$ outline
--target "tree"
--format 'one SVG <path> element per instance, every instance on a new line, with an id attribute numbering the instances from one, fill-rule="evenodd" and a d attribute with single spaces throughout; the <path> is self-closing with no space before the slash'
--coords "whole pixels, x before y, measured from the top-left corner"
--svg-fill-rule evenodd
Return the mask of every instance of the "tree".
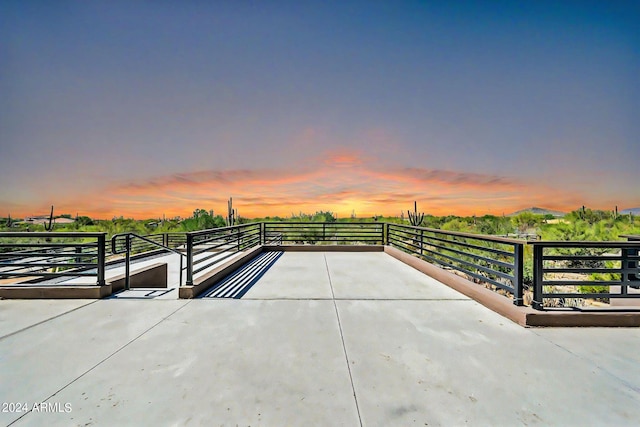
<path id="1" fill-rule="evenodd" d="M 544 223 L 544 216 L 535 214 L 531 212 L 523 212 L 511 218 L 514 225 L 520 233 L 525 233 L 529 229 L 540 225 Z"/>

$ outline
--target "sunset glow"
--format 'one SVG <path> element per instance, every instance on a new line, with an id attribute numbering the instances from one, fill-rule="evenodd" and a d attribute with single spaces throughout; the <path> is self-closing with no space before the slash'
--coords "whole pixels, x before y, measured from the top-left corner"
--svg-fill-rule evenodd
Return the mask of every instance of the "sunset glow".
<path id="1" fill-rule="evenodd" d="M 101 218 L 123 215 L 138 218 L 188 216 L 197 208 L 211 209 L 222 214 L 229 197 L 234 197 L 234 204 L 244 217 L 287 216 L 301 212 L 312 213 L 320 210 L 331 211 L 341 217 L 347 217 L 354 213 L 359 217 L 368 217 L 373 215 L 398 216 L 417 200 L 422 210 L 435 215 L 466 215 L 490 213 L 500 215 L 533 204 L 559 210 L 571 210 L 581 202 L 581 196 L 510 177 L 414 168 L 383 168 L 375 166 L 376 161 L 364 162 L 364 156 L 329 153 L 307 168 L 206 171 L 158 176 L 150 179 L 121 182 L 101 188 L 97 197 L 84 196 L 80 198 L 60 200 L 57 205 L 61 212 L 76 212 L 78 206 L 82 206 L 81 214 Z"/>

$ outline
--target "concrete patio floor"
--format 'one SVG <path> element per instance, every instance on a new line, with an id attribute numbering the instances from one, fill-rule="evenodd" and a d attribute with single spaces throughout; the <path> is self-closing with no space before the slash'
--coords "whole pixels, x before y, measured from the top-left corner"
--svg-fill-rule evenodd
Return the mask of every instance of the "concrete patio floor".
<path id="1" fill-rule="evenodd" d="M 0 425 L 67 426 L 71 425 L 254 426 L 561 425 L 640 425 L 640 380 L 640 328 L 526 329 L 384 253 L 285 252 L 266 267 L 252 272 L 254 279 L 246 282 L 241 299 L 217 298 L 215 291 L 195 300 L 116 298 L 94 301 L 0 300 L 0 396 L 8 411 L 0 411 Z M 16 413 L 16 403 L 41 410 Z"/>

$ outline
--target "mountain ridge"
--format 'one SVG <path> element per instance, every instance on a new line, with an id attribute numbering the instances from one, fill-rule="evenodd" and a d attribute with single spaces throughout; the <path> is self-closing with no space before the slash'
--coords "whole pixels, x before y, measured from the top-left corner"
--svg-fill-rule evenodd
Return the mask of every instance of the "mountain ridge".
<path id="1" fill-rule="evenodd" d="M 526 209 L 519 210 L 507 215 L 508 216 L 514 216 L 518 215 L 522 213 L 528 212 L 539 215 L 547 215 L 549 214 L 555 217 L 561 217 L 567 214 L 564 212 L 534 206 Z"/>

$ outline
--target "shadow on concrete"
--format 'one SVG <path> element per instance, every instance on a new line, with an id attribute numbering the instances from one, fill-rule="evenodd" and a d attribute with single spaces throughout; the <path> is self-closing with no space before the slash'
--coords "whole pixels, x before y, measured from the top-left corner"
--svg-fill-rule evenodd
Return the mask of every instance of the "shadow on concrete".
<path id="1" fill-rule="evenodd" d="M 251 261 L 199 295 L 198 298 L 226 298 L 241 299 L 283 254 L 281 251 L 272 251 L 262 253 Z"/>
<path id="2" fill-rule="evenodd" d="M 175 290 L 175 288 L 164 289 L 138 288 L 139 289 L 122 290 L 103 299 L 153 299 L 161 297 L 166 295 Z"/>

